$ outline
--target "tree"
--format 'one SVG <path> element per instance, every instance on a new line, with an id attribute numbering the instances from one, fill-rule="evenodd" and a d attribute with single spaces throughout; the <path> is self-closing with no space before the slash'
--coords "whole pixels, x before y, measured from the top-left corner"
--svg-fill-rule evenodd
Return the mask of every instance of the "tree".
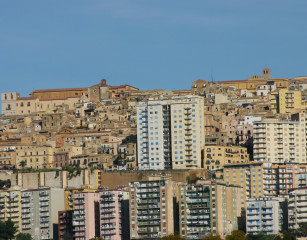
<path id="1" fill-rule="evenodd" d="M 233 231 L 231 235 L 227 235 L 226 238 L 226 240 L 244 240 L 248 237 L 246 235 L 243 231 L 239 230 L 235 230 L 237 231 Z"/>
<path id="2" fill-rule="evenodd" d="M 220 236 L 218 235 L 215 236 L 211 235 L 209 236 L 208 236 L 202 239 L 203 240 L 221 240 Z"/>
<path id="3" fill-rule="evenodd" d="M 164 240 L 185 240 L 185 238 L 183 238 L 179 235 L 169 235 L 162 238 Z"/>
<path id="4" fill-rule="evenodd" d="M 296 239 L 295 235 L 291 234 L 293 233 L 287 232 L 283 234 L 283 240 L 296 240 Z"/>
<path id="5" fill-rule="evenodd" d="M 255 235 L 251 234 L 247 235 L 247 239 L 250 240 L 273 240 L 277 237 L 274 235 L 268 235 L 260 233 L 260 234 Z"/>
<path id="6" fill-rule="evenodd" d="M 307 237 L 307 222 L 302 222 L 304 223 L 299 223 L 299 227 L 296 232 L 299 237 Z"/>
<path id="7" fill-rule="evenodd" d="M 23 160 L 19 163 L 20 168 L 21 166 L 23 170 L 24 168 L 27 164 L 27 162 Z"/>
<path id="8" fill-rule="evenodd" d="M 33 240 L 32 236 L 28 233 L 19 233 L 18 235 L 17 233 L 16 240 Z"/>
<path id="9" fill-rule="evenodd" d="M 73 240 L 73 236 L 69 233 L 65 232 L 63 235 L 63 240 Z"/>
<path id="10" fill-rule="evenodd" d="M 6 239 L 4 240 L 14 239 L 14 237 L 17 232 L 17 228 L 14 224 L 14 221 L 13 223 L 10 219 L 4 222 L 0 222 L 0 239 Z"/>

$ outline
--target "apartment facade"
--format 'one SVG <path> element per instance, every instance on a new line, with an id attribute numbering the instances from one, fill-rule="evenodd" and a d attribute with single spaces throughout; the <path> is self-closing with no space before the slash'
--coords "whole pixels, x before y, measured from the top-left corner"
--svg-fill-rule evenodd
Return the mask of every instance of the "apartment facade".
<path id="1" fill-rule="evenodd" d="M 174 195 L 173 186 L 173 182 L 167 179 L 161 179 L 159 180 L 154 180 L 138 182 L 133 182 L 129 183 L 130 221 L 130 239 L 157 239 L 174 233 L 173 199 Z"/>
<path id="2" fill-rule="evenodd" d="M 247 148 L 239 146 L 225 146 L 219 145 L 217 146 L 205 146 L 204 149 L 204 168 L 208 169 L 209 170 L 214 169 L 221 168 L 226 164 L 242 163 L 246 163 L 249 162 L 249 155 L 247 152 Z"/>
<path id="3" fill-rule="evenodd" d="M 64 210 L 64 189 L 48 188 L 41 188 L 39 189 L 24 190 L 21 192 L 22 212 L 22 232 L 30 234 L 34 240 L 51 239 L 58 237 L 58 211 Z"/>
<path id="4" fill-rule="evenodd" d="M 59 211 L 58 214 L 58 239 L 60 240 L 64 240 L 66 235 L 74 236 L 73 235 L 72 219 L 73 211 L 71 210 L 67 210 L 65 211 Z"/>
<path id="5" fill-rule="evenodd" d="M 246 206 L 247 199 L 254 198 L 268 197 L 287 196 L 292 189 L 304 186 L 306 186 L 307 178 L 307 165 L 303 164 L 280 164 L 251 162 L 244 164 L 237 164 L 225 165 L 223 171 L 223 178 L 225 183 L 237 185 L 242 187 L 241 192 L 241 200 L 240 202 L 242 206 Z"/>
<path id="6" fill-rule="evenodd" d="M 21 231 L 21 223 L 22 225 L 21 216 L 21 191 L 18 187 L 14 187 L 9 189 L 4 189 L 0 191 L 0 221 L 4 222 L 10 219 L 12 220 L 17 228 L 18 231 Z"/>
<path id="7" fill-rule="evenodd" d="M 129 233 L 121 230 L 127 229 L 127 225 L 123 226 L 124 219 L 122 218 L 123 202 L 128 200 L 128 191 L 108 190 L 104 190 L 100 192 L 85 192 L 75 193 L 74 198 L 73 223 L 73 235 L 75 240 L 85 240 L 97 237 L 102 237 L 103 239 L 124 240 L 129 239 Z"/>
<path id="8" fill-rule="evenodd" d="M 202 163 L 201 161 L 204 144 L 204 101 L 202 97 L 196 96 L 181 96 L 170 99 L 158 100 L 150 100 L 146 102 L 141 102 L 137 107 L 137 127 L 138 149 L 138 168 L 142 170 L 151 169 L 161 170 L 162 169 L 187 169 L 200 168 Z"/>
<path id="9" fill-rule="evenodd" d="M 273 235 L 277 234 L 282 230 L 286 230 L 284 227 L 284 221 L 288 222 L 287 219 L 284 219 L 284 214 L 286 210 L 285 205 L 284 199 L 280 198 L 252 198 L 247 200 L 246 219 L 246 233 L 255 235 L 260 233 L 268 235 Z"/>
<path id="10" fill-rule="evenodd" d="M 241 208 L 238 208 L 237 202 L 240 201 L 240 191 L 238 187 L 226 185 L 222 183 L 212 182 L 205 181 L 207 182 L 201 182 L 194 185 L 183 185 L 179 187 L 179 219 L 180 235 L 187 239 L 201 239 L 210 233 L 224 237 L 238 228 L 237 218 L 240 213 Z"/>
<path id="11" fill-rule="evenodd" d="M 298 229 L 300 223 L 303 223 L 307 222 L 307 188 L 305 187 L 300 187 L 302 188 L 292 189 L 289 193 L 289 198 L 288 213 L 289 229 Z"/>
<path id="12" fill-rule="evenodd" d="M 270 96 L 270 103 L 272 111 L 276 114 L 276 113 L 287 114 L 292 113 L 296 110 L 302 108 L 302 100 L 301 91 L 297 91 L 289 90 L 286 88 L 275 92 L 272 92 Z"/>
<path id="13" fill-rule="evenodd" d="M 260 197 L 264 196 L 263 183 L 263 167 L 261 163 L 250 162 L 252 163 L 233 164 L 229 165 L 225 165 L 223 171 L 223 178 L 225 183 L 227 184 L 239 186 L 241 187 L 240 192 L 241 190 L 240 200 L 238 203 L 239 207 L 246 207 L 246 200 L 253 197 Z"/>
<path id="14" fill-rule="evenodd" d="M 254 151 L 254 160 L 260 162 L 283 163 L 307 163 L 306 158 L 306 137 L 305 124 L 302 124 L 298 121 L 282 121 L 262 120 L 262 121 L 254 123 L 254 141 L 253 145 Z"/>

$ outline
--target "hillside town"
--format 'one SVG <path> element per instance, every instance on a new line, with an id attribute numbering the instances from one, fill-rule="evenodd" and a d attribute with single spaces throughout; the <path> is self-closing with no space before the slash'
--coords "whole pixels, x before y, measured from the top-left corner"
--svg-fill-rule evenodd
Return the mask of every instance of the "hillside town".
<path id="1" fill-rule="evenodd" d="M 272 78 L 270 68 L 264 68 L 260 75 L 255 74 L 242 80 L 213 81 L 201 80 L 191 81 L 189 90 L 166 90 L 162 89 L 140 90 L 138 86 L 124 85 L 114 86 L 107 79 L 98 80 L 96 85 L 76 88 L 44 89 L 34 90 L 26 97 L 17 92 L 1 92 L 0 139 L 0 222 L 14 222 L 17 234 L 29 235 L 34 240 L 50 239 L 69 240 L 110 239 L 114 240 L 149 239 L 190 239 L 228 239 L 235 231 L 250 236 L 264 235 L 282 238 L 287 233 L 301 237 L 307 237 L 297 231 L 305 225 L 307 233 L 307 77 L 283 78 Z"/>

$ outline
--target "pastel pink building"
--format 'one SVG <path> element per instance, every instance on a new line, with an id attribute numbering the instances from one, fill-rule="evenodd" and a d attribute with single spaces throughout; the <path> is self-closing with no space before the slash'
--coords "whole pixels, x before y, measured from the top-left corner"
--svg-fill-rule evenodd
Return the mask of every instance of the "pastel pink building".
<path id="1" fill-rule="evenodd" d="M 73 215 L 73 225 L 74 239 L 79 240 L 85 240 L 98 237 L 102 237 L 103 239 L 107 239 L 118 240 L 125 239 L 125 237 L 122 237 L 122 224 L 123 226 L 122 211 L 123 207 L 122 202 L 124 199 L 128 199 L 129 193 L 124 191 L 120 191 L 114 190 L 110 191 L 108 190 L 105 190 L 98 192 L 76 193 L 74 196 L 74 201 L 75 207 Z"/>

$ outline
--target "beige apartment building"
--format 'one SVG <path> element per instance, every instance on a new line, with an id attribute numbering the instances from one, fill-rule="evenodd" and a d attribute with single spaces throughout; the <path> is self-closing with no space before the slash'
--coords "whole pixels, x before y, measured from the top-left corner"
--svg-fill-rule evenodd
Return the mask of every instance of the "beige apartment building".
<path id="1" fill-rule="evenodd" d="M 246 200 L 253 197 L 260 197 L 264 196 L 263 183 L 263 168 L 261 163 L 251 162 L 253 163 L 241 163 L 237 164 L 225 165 L 223 171 L 223 178 L 225 183 L 243 187 L 240 189 L 241 193 L 240 199 L 237 204 L 241 207 L 246 207 Z"/>
<path id="2" fill-rule="evenodd" d="M 295 112 L 297 109 L 301 109 L 303 108 L 302 101 L 301 91 L 289 90 L 286 87 L 285 89 L 281 89 L 277 91 L 271 93 L 270 98 L 270 103 L 272 112 L 276 114 L 277 113 L 286 114 Z"/>
<path id="3" fill-rule="evenodd" d="M 280 121 L 272 119 L 266 119 L 254 123 L 254 141 L 253 145 L 254 149 L 254 160 L 260 162 L 283 163 L 306 163 L 306 135 L 305 124 L 301 123 L 298 121 Z"/>
<path id="4" fill-rule="evenodd" d="M 180 235 L 188 239 L 201 239 L 211 233 L 214 235 L 219 235 L 223 238 L 233 231 L 238 229 L 238 215 L 240 217 L 241 209 L 237 203 L 240 201 L 240 195 L 241 191 L 239 187 L 213 181 L 200 181 L 193 185 L 185 184 L 179 187 L 179 219 Z"/>
<path id="5" fill-rule="evenodd" d="M 148 181 L 134 182 L 129 183 L 129 199 L 130 207 L 129 211 L 130 221 L 130 239 L 158 239 L 174 233 L 174 212 L 173 197 L 175 197 L 174 182 L 168 179 L 153 179 Z"/>
<path id="6" fill-rule="evenodd" d="M 222 168 L 226 164 L 246 163 L 249 162 L 250 158 L 248 153 L 247 152 L 247 148 L 239 146 L 224 146 L 220 145 L 216 146 L 214 145 L 210 145 L 212 146 L 205 146 L 204 151 L 204 160 L 203 162 L 204 168 L 209 170 L 213 169 Z"/>
<path id="7" fill-rule="evenodd" d="M 246 204 L 246 200 L 251 198 L 268 197 L 286 196 L 291 189 L 306 186 L 307 176 L 307 164 L 280 164 L 256 162 L 249 162 L 249 163 L 225 165 L 223 171 L 223 178 L 226 184 L 231 184 L 241 186 L 241 199 L 240 204 L 244 207 Z"/>
<path id="8" fill-rule="evenodd" d="M 16 230 L 20 231 L 21 229 L 21 190 L 16 186 L 9 189 L 5 189 L 0 191 L 0 221 L 6 221 L 10 219 L 14 222 L 16 227 L 19 228 Z"/>

